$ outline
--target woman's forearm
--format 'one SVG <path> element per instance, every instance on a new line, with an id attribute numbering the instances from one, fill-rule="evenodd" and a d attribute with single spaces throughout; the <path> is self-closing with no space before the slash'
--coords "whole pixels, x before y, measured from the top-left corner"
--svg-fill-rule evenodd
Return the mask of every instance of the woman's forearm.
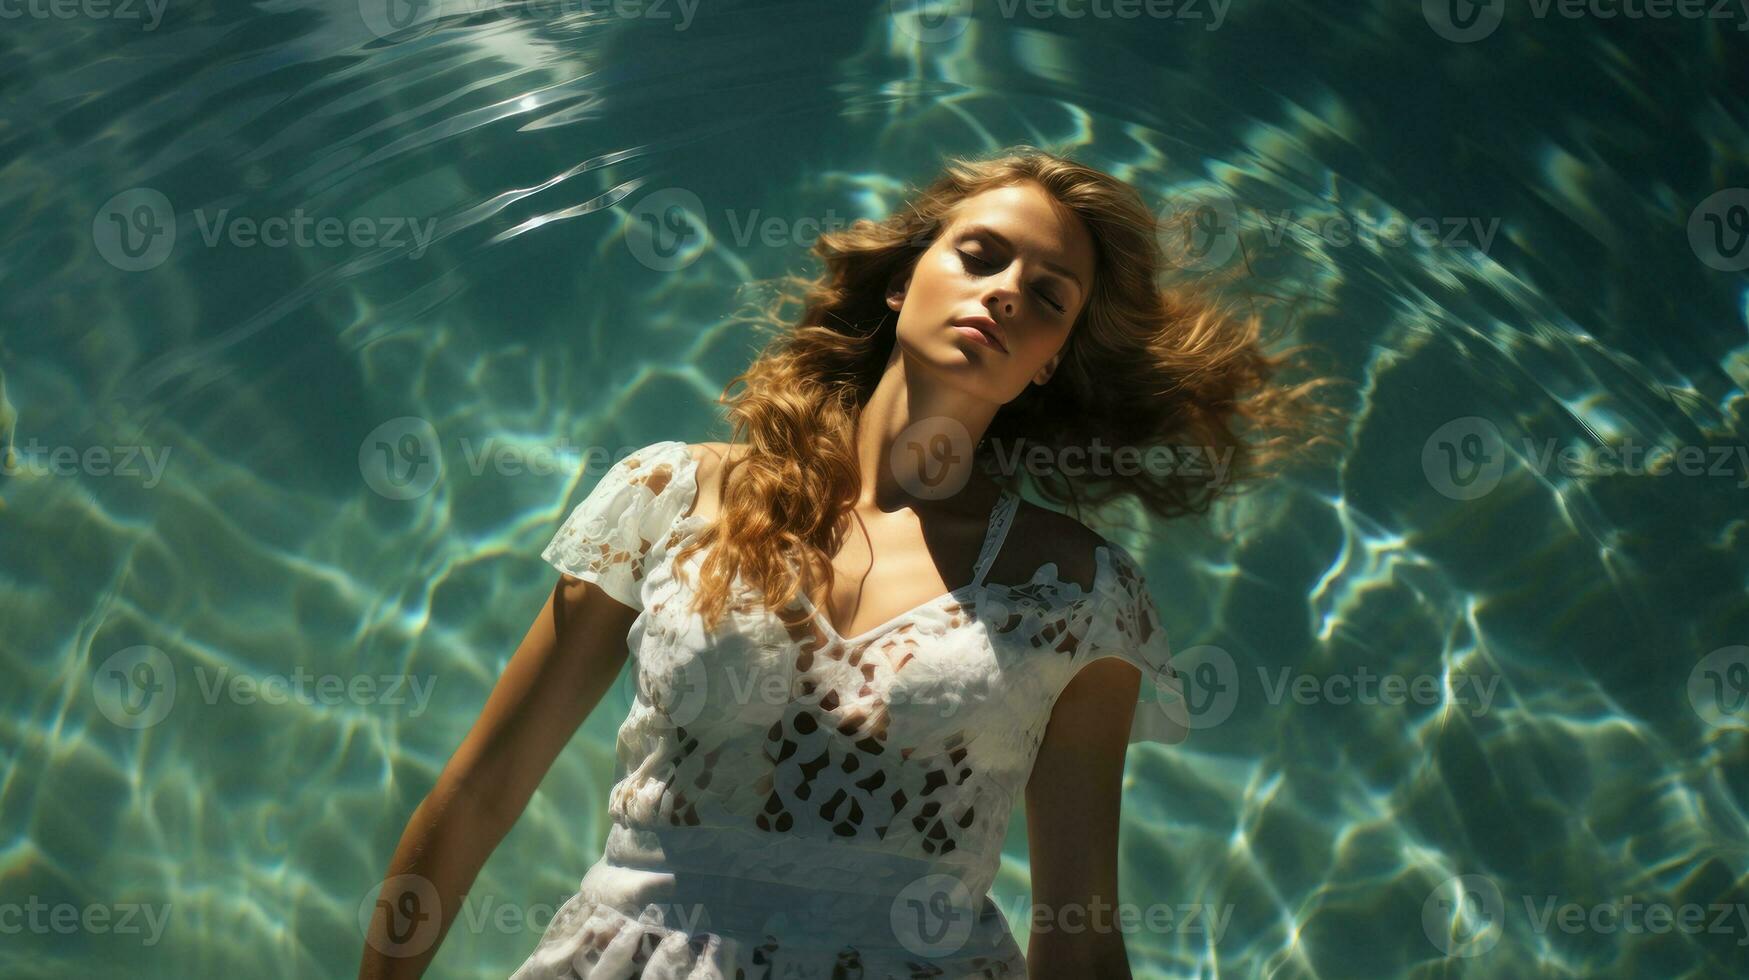
<path id="1" fill-rule="evenodd" d="M 422 976 L 480 869 L 525 809 L 551 765 L 612 684 L 629 656 L 626 637 L 637 613 L 587 581 L 561 576 L 492 690 L 481 713 L 425 798 L 410 818 L 389 867 L 373 916 L 359 975 L 360 980 L 397 980 Z"/>
<path id="2" fill-rule="evenodd" d="M 409 820 L 389 866 L 366 936 L 358 980 L 414 980 L 424 975 L 479 871 L 514 822 L 493 811 L 488 798 L 461 788 L 449 789 L 438 787 L 420 803 Z"/>
<path id="3" fill-rule="evenodd" d="M 1053 980 L 1060 977 L 1084 977 L 1090 980 L 1132 980 L 1123 933 L 1115 928 L 1094 929 L 1088 928 L 1069 932 L 1035 929 L 1029 933 L 1026 955 L 1027 973 L 1030 980 Z"/>

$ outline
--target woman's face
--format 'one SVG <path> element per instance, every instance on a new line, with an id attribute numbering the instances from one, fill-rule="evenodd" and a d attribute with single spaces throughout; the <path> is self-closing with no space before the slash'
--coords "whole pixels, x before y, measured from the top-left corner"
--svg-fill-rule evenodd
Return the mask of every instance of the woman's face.
<path id="1" fill-rule="evenodd" d="M 982 192 L 962 200 L 935 241 L 920 255 L 908 278 L 889 289 L 888 305 L 899 312 L 896 342 L 910 358 L 948 377 L 977 397 L 1002 405 L 1021 394 L 1028 383 L 1048 380 L 1086 300 L 1094 270 L 1094 245 L 1081 219 L 1058 208 L 1042 187 L 1025 183 Z M 954 320 L 989 318 L 982 328 L 955 325 Z M 979 338 L 987 331 L 995 334 L 995 346 Z"/>

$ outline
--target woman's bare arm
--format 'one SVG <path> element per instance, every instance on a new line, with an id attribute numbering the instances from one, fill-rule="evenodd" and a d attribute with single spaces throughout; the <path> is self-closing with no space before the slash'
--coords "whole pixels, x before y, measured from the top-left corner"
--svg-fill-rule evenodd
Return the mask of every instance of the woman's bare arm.
<path id="1" fill-rule="evenodd" d="M 1028 927 L 1027 972 L 1033 978 L 1078 977 L 1125 980 L 1131 977 L 1122 933 L 1118 930 L 1118 831 L 1125 752 L 1141 681 L 1139 669 L 1111 656 L 1086 664 L 1063 690 L 1055 705 L 1025 790 L 1034 913 Z"/>
<path id="2" fill-rule="evenodd" d="M 366 941 L 359 980 L 419 978 L 428 967 L 481 867 L 521 814 L 551 764 L 614 681 L 628 654 L 626 638 L 637 613 L 590 583 L 563 574 L 491 692 L 480 715 L 409 820 L 388 869 Z"/>

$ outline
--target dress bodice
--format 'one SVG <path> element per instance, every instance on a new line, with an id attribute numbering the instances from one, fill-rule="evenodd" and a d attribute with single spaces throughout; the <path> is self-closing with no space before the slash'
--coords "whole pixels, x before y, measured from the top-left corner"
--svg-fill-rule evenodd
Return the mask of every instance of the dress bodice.
<path id="1" fill-rule="evenodd" d="M 1005 490 L 993 510 L 972 581 L 847 639 L 800 593 L 776 616 L 737 580 L 726 617 L 709 633 L 691 606 L 702 552 L 678 566 L 673 557 L 708 521 L 689 514 L 697 494 L 696 463 L 684 442 L 650 444 L 614 465 L 564 522 L 542 557 L 639 612 L 627 639 L 636 664 L 637 696 L 618 732 L 608 845 L 515 979 L 621 976 L 603 963 L 639 964 L 647 976 L 817 976 L 1024 976 L 1018 945 L 989 898 L 1013 807 L 1021 796 L 1057 696 L 1083 665 L 1104 656 L 1119 656 L 1144 671 L 1144 686 L 1130 740 L 1179 741 L 1187 731 L 1181 688 L 1140 567 L 1123 548 L 1108 542 L 1097 547 L 1092 587 L 1061 581 L 1052 562 L 1016 586 L 986 581 L 1020 500 Z"/>

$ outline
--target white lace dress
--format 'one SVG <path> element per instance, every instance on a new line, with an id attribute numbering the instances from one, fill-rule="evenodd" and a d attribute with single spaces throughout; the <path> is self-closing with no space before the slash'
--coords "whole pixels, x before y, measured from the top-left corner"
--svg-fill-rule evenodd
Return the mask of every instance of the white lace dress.
<path id="1" fill-rule="evenodd" d="M 615 464 L 568 517 L 542 556 L 560 571 L 592 582 L 639 614 L 629 633 L 639 693 L 618 733 L 615 781 L 608 803 L 611 827 L 604 851 L 511 980 L 618 980 L 629 977 L 758 980 L 781 978 L 1025 977 L 1021 948 L 989 895 L 1012 810 L 1021 796 L 1055 700 L 1079 668 L 1100 657 L 1119 656 L 1144 671 L 1132 740 L 1179 741 L 1187 733 L 1181 686 L 1139 565 L 1120 545 L 1100 545 L 1091 589 L 1060 581 L 1051 562 L 1018 586 L 984 583 L 1019 501 L 1007 491 L 994 509 L 972 584 L 937 597 L 855 637 L 841 637 L 803 595 L 790 600 L 801 624 L 787 627 L 740 582 L 728 617 L 709 635 L 689 605 L 702 555 L 691 556 L 681 580 L 670 558 L 706 521 L 688 514 L 697 492 L 696 464 L 682 441 L 655 442 Z"/>

